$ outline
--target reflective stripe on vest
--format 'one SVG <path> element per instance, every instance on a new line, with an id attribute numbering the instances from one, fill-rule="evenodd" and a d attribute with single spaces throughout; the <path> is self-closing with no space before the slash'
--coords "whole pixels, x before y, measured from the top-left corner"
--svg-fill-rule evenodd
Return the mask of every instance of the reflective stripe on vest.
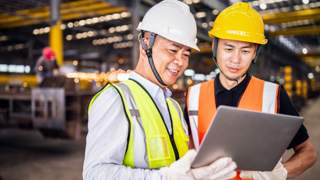
<path id="1" fill-rule="evenodd" d="M 189 115 L 189 122 L 191 127 L 192 135 L 196 150 L 199 151 L 199 146 L 216 112 L 216 105 L 214 83 L 214 78 L 212 80 L 198 84 L 189 88 L 187 99 L 187 107 Z M 238 108 L 243 109 L 275 114 L 278 110 L 278 95 L 279 85 L 261 80 L 252 76 L 249 83 L 238 104 Z M 237 175 L 233 180 L 240 180 L 239 173 Z"/>
<path id="2" fill-rule="evenodd" d="M 123 161 L 123 165 L 132 167 L 133 168 L 148 168 L 152 169 L 171 165 L 176 159 L 167 129 L 157 108 L 148 94 L 142 87 L 132 80 L 128 80 L 121 83 L 107 85 L 102 91 L 112 86 L 118 91 L 124 103 L 124 108 L 130 123 L 130 136 L 127 150 Z M 171 116 L 172 122 L 174 142 L 175 142 L 179 156 L 182 157 L 188 150 L 188 146 L 187 142 L 189 141 L 183 128 L 181 122 L 183 118 L 181 109 L 177 102 L 170 98 L 166 99 L 168 107 Z M 89 111 L 91 104 L 94 102 L 90 102 L 89 107 Z M 94 96 L 93 100 L 97 98 Z"/>

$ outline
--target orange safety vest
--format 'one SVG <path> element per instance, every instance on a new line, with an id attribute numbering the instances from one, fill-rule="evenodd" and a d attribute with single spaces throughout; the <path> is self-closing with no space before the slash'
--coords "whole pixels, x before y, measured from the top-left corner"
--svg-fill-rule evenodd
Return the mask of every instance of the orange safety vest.
<path id="1" fill-rule="evenodd" d="M 195 145 L 195 149 L 198 151 L 203 138 L 216 112 L 216 105 L 214 83 L 214 78 L 212 80 L 198 84 L 189 88 L 188 92 L 187 101 L 187 105 L 190 124 L 192 135 L 193 140 Z M 244 109 L 275 114 L 278 113 L 279 102 L 278 97 L 279 85 L 261 80 L 252 76 L 247 87 L 245 91 L 240 98 L 237 108 Z M 237 172 L 237 176 L 231 180 L 241 180 L 240 176 L 240 172 Z"/>

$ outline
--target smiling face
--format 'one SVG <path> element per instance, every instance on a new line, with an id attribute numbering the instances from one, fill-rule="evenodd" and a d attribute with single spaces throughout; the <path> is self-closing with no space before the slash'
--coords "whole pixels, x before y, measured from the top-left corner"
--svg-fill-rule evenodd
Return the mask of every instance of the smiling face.
<path id="1" fill-rule="evenodd" d="M 167 39 L 157 34 L 153 47 L 152 45 L 152 55 L 155 67 L 163 82 L 168 86 L 174 84 L 179 76 L 181 76 L 185 69 L 187 68 L 190 54 L 191 52 L 191 48 Z M 161 85 L 156 78 L 152 71 L 147 58 L 144 51 L 140 45 L 140 59 L 136 71 L 141 75 L 147 79 L 161 87 L 162 89 L 166 86 Z M 144 34 L 146 38 L 143 38 L 145 44 L 148 44 L 148 34 Z"/>
<path id="2" fill-rule="evenodd" d="M 220 75 L 223 78 L 230 80 L 230 79 L 235 80 L 245 74 L 249 67 L 256 54 L 256 44 L 253 43 L 240 41 L 224 39 L 219 39 L 218 43 L 217 54 L 217 60 L 219 67 L 222 72 Z"/>

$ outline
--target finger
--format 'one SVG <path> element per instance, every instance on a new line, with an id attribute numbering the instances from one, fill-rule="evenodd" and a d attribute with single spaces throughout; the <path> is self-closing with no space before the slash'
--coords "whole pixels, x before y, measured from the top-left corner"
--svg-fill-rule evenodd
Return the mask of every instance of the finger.
<path id="1" fill-rule="evenodd" d="M 185 172 L 189 171 L 191 167 L 191 165 L 195 158 L 197 153 L 195 150 L 189 150 L 182 158 L 175 162 L 171 165 L 174 168 L 179 169 Z"/>
<path id="2" fill-rule="evenodd" d="M 209 164 L 209 166 L 193 169 L 191 170 L 194 175 L 196 179 L 211 179 L 211 177 L 219 177 L 227 174 L 231 172 L 236 168 L 236 165 L 232 160 L 227 166 L 223 165 L 223 168 L 216 168 L 212 169 Z"/>
<path id="3" fill-rule="evenodd" d="M 229 163 L 225 168 L 221 169 L 216 173 L 213 174 L 213 172 L 210 176 L 210 179 L 213 179 L 222 177 L 230 173 L 233 174 L 233 173 L 237 166 L 235 162 L 233 162 L 233 161 Z"/>
<path id="4" fill-rule="evenodd" d="M 254 178 L 252 177 L 253 175 L 253 171 L 241 171 L 240 176 L 240 178 L 246 179 L 247 178 Z"/>
<path id="5" fill-rule="evenodd" d="M 188 156 L 191 161 L 193 162 L 197 154 L 198 153 L 194 150 L 196 149 L 191 149 L 193 150 L 190 150 L 182 157 L 187 156 Z"/>
<path id="6" fill-rule="evenodd" d="M 231 161 L 232 163 L 232 159 L 228 157 L 222 157 L 224 158 L 220 158 L 212 163 L 208 166 L 211 170 L 215 170 L 218 171 L 222 169 L 223 169 L 230 164 Z"/>

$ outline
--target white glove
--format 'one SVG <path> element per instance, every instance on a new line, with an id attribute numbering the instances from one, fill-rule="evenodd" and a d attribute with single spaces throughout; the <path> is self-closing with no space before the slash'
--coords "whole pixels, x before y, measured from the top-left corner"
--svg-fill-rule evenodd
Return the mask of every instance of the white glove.
<path id="1" fill-rule="evenodd" d="M 160 168 L 163 180 L 196 180 L 200 179 L 202 180 L 206 179 L 210 180 L 227 179 L 232 178 L 236 176 L 236 172 L 233 170 L 236 168 L 236 164 L 230 159 L 232 158 L 221 158 L 214 162 L 208 166 L 203 167 L 194 169 L 191 169 L 191 165 L 197 154 L 195 150 L 189 150 L 182 158 L 175 162 L 170 165 L 172 166 Z"/>
<path id="2" fill-rule="evenodd" d="M 204 167 L 193 169 L 191 170 L 195 178 L 195 179 L 200 180 L 225 180 L 234 178 L 237 174 L 236 171 L 234 171 L 236 168 L 237 167 L 235 162 L 233 162 L 231 158 L 223 157 L 224 158 L 220 158 L 209 165 Z"/>
<path id="3" fill-rule="evenodd" d="M 287 177 L 287 170 L 283 167 L 282 163 L 278 162 L 275 168 L 271 171 L 264 171 L 266 172 L 258 171 L 243 171 L 240 173 L 240 177 L 246 179 L 244 178 L 248 178 L 256 180 L 285 180 Z"/>

